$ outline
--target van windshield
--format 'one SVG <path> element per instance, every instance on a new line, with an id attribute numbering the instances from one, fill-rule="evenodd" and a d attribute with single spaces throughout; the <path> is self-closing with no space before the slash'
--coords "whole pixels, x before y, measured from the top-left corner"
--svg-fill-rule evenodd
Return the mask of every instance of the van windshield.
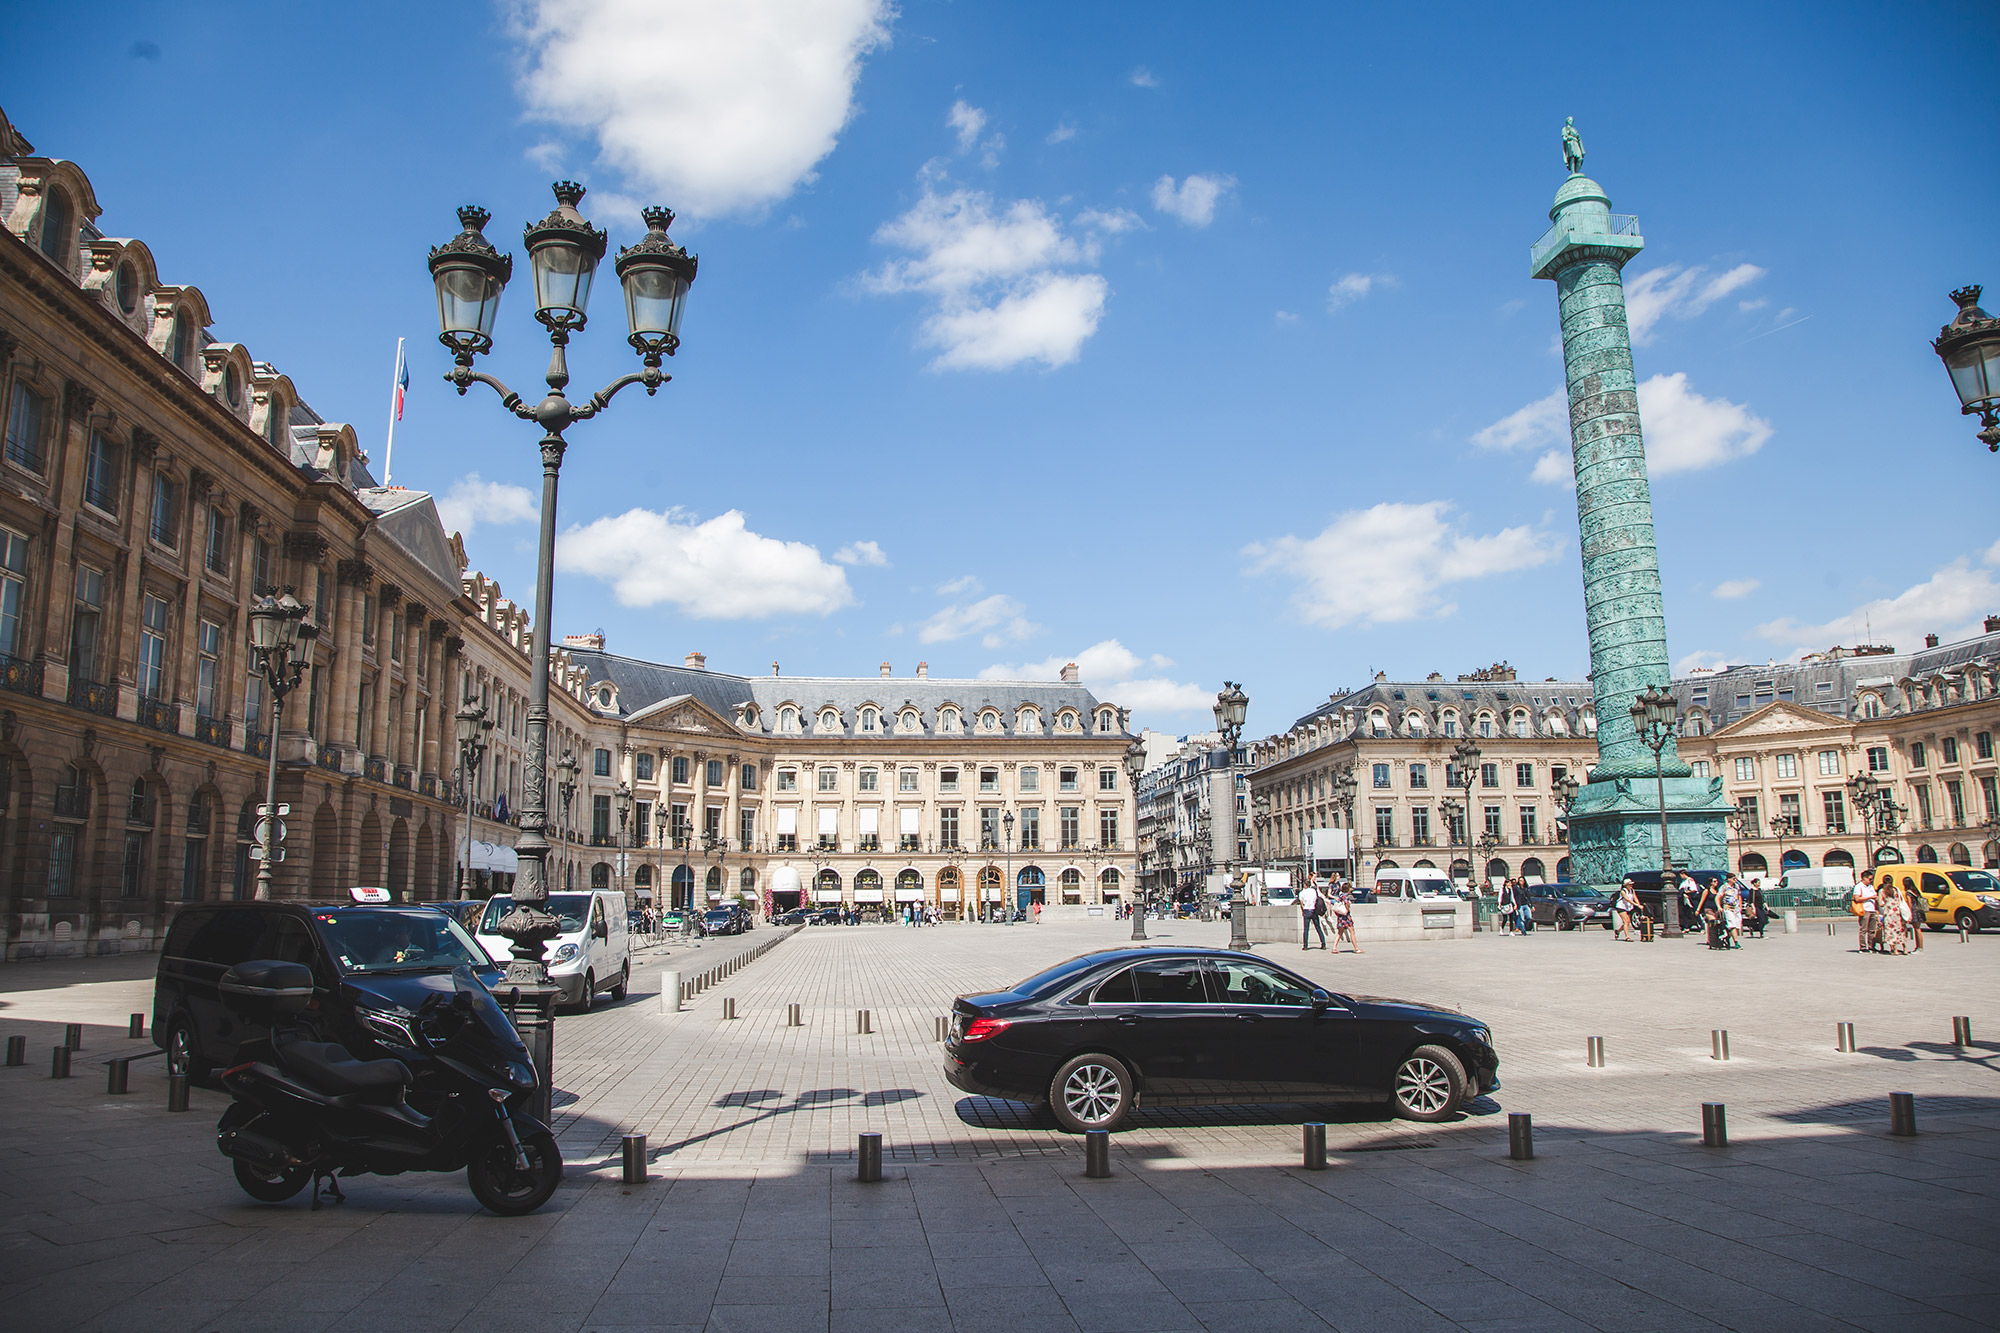
<path id="1" fill-rule="evenodd" d="M 547 911 L 558 919 L 561 934 L 573 934 L 583 930 L 590 911 L 591 895 L 581 893 L 553 893 L 548 895 Z M 486 935 L 499 935 L 499 921 L 512 909 L 513 901 L 509 894 L 491 898 L 479 921 L 478 933 Z"/>
<path id="2" fill-rule="evenodd" d="M 1991 894 L 2000 893 L 2000 879 L 1990 872 L 1983 870 L 1952 870 L 1950 876 L 1960 889 L 1972 894 Z"/>
<path id="3" fill-rule="evenodd" d="M 344 973 L 446 970 L 462 966 L 484 969 L 494 965 L 484 951 L 452 917 L 428 908 L 395 909 L 370 906 L 346 909 L 332 908 L 314 911 L 313 919 L 320 936 Z"/>

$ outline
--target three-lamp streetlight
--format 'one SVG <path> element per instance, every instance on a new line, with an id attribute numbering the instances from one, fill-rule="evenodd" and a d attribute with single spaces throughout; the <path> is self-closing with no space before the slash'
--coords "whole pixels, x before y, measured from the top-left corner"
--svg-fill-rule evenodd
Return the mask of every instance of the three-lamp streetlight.
<path id="1" fill-rule="evenodd" d="M 1228 876 L 1235 848 L 1237 827 L 1235 787 L 1235 768 L 1242 729 L 1246 720 L 1249 699 L 1239 683 L 1226 681 L 1224 689 L 1218 693 L 1213 713 L 1224 747 L 1224 770 L 1227 782 L 1227 791 L 1223 806 L 1211 810 L 1211 849 L 1216 828 L 1222 828 L 1228 850 L 1222 858 L 1224 876 Z M 1240 884 L 1232 889 L 1229 909 L 1231 925 L 1230 949 L 1248 949 L 1247 922 L 1248 901 Z M 1216 795 L 1211 789 L 1211 806 L 1216 806 Z"/>
<path id="2" fill-rule="evenodd" d="M 630 786 L 621 781 L 614 790 L 612 801 L 619 828 L 616 862 L 617 866 L 617 888 L 622 894 L 624 890 L 627 855 L 626 831 L 632 810 L 633 794 Z"/>
<path id="3" fill-rule="evenodd" d="M 572 181 L 553 185 L 558 207 L 523 232 L 534 281 L 537 318 L 552 344 L 544 398 L 531 405 L 495 377 L 474 370 L 475 358 L 491 350 L 499 298 L 512 273 L 512 257 L 498 252 L 482 233 L 490 214 L 474 205 L 458 210 L 463 232 L 430 252 L 429 264 L 437 296 L 442 343 L 454 353 L 455 366 L 446 376 L 462 396 L 474 381 L 494 389 L 509 412 L 540 429 L 543 474 L 525 763 L 526 779 L 518 845 L 519 869 L 511 910 L 498 924 L 514 953 L 501 986 L 531 1000 L 539 1014 L 547 1014 L 554 995 L 543 959 L 544 945 L 560 928 L 547 910 L 549 841 L 547 801 L 549 693 L 558 479 L 569 426 L 601 413 L 621 390 L 637 383 L 651 396 L 671 378 L 661 370 L 662 358 L 678 351 L 680 318 L 699 261 L 668 238 L 672 212 L 656 207 L 641 210 L 649 230 L 637 244 L 621 249 L 614 266 L 623 288 L 631 344 L 641 357 L 643 370 L 618 378 L 579 405 L 567 397 L 566 347 L 572 333 L 584 330 L 592 280 L 607 247 L 607 233 L 590 225 L 576 209 L 586 190 Z"/>
<path id="4" fill-rule="evenodd" d="M 1015 815 L 1011 809 L 1003 814 L 1004 837 L 1006 868 L 1006 879 L 1001 902 L 1001 920 L 1011 925 L 1013 921 L 1014 898 L 1017 891 L 1014 885 L 1011 867 L 1012 837 L 1015 821 Z"/>
<path id="5" fill-rule="evenodd" d="M 1949 293 L 1960 309 L 1953 321 L 1942 329 L 1932 346 L 1944 363 L 1961 403 L 1961 415 L 1977 415 L 1983 424 L 1976 437 L 1992 451 L 2000 451 L 2000 320 L 1986 314 L 1978 305 L 1983 287 L 1971 284 Z"/>
<path id="6" fill-rule="evenodd" d="M 563 865 L 566 877 L 573 857 L 570 847 L 570 836 L 572 828 L 572 805 L 578 790 L 581 766 L 574 752 L 565 749 L 555 767 L 558 776 L 557 791 L 560 802 L 560 815 L 558 833 L 564 845 Z"/>
<path id="7" fill-rule="evenodd" d="M 1851 801 L 1863 823 L 1865 858 L 1871 875 L 1877 863 L 1875 845 L 1878 835 L 1886 844 L 1899 829 L 1906 809 L 1894 800 L 1891 788 L 1866 771 L 1851 776 L 1846 786 Z"/>
<path id="8" fill-rule="evenodd" d="M 1135 739 L 1127 746 L 1122 759 L 1134 801 L 1135 834 L 1140 784 L 1146 765 L 1146 748 L 1143 741 Z M 1146 890 L 1139 870 L 1136 837 L 1132 889 L 1132 921 L 1131 940 L 1144 940 L 1148 938 L 1145 925 L 1146 909 Z"/>
<path id="9" fill-rule="evenodd" d="M 473 872 L 471 861 L 474 779 L 488 747 L 485 735 L 493 726 L 485 706 L 469 694 L 455 713 L 455 738 L 459 749 L 461 798 L 466 818 L 465 855 L 458 887 L 458 898 L 469 898 L 469 888 Z"/>
<path id="10" fill-rule="evenodd" d="M 1734 806 L 1725 815 L 1725 821 L 1728 827 L 1736 836 L 1738 848 L 1738 854 L 1731 864 L 1731 870 L 1741 871 L 1742 856 L 1748 850 L 1745 845 L 1749 823 L 1749 814 L 1740 806 Z"/>
<path id="11" fill-rule="evenodd" d="M 1461 738 L 1452 750 L 1452 774 L 1457 780 L 1452 784 L 1463 791 L 1460 814 L 1464 822 L 1465 834 L 1469 862 L 1474 854 L 1473 837 L 1470 820 L 1472 807 L 1471 792 L 1478 773 L 1482 751 L 1469 736 Z M 1449 827 L 1450 845 L 1448 856 L 1456 850 L 1456 827 Z M 1468 884 L 1477 882 L 1476 868 L 1468 864 Z"/>
<path id="12" fill-rule="evenodd" d="M 297 600 L 289 586 L 277 595 L 259 597 L 248 612 L 250 641 L 253 658 L 273 697 L 271 740 L 268 757 L 265 807 L 259 825 L 259 867 L 256 878 L 255 899 L 261 901 L 272 898 L 273 867 L 278 851 L 280 820 L 277 797 L 277 764 L 284 698 L 301 683 L 319 629 L 308 617 L 309 609 Z"/>
<path id="13" fill-rule="evenodd" d="M 1664 934 L 1669 938 L 1681 937 L 1679 900 L 1669 843 L 1667 809 L 1664 795 L 1663 750 L 1679 735 L 1680 715 L 1674 696 L 1665 687 L 1654 687 L 1640 693 L 1628 710 L 1639 739 L 1654 752 L 1656 763 L 1656 786 L 1661 847 L 1661 900 Z"/>

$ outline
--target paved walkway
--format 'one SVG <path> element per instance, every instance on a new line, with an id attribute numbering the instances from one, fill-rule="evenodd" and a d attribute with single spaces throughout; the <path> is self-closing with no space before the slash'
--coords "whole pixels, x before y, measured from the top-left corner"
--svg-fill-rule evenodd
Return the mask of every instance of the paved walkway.
<path id="1" fill-rule="evenodd" d="M 1151 1114 L 1117 1140 L 1112 1180 L 1084 1180 L 1076 1141 L 945 1085 L 931 1023 L 956 993 L 999 984 L 1124 932 L 1095 921 L 1066 927 L 809 928 L 675 1014 L 661 1014 L 650 960 L 626 1004 L 558 1020 L 559 1129 L 573 1167 L 556 1199 L 536 1217 L 500 1220 L 477 1211 L 459 1177 L 359 1178 L 342 1208 L 258 1207 L 237 1191 L 211 1136 L 224 1099 L 197 1091 L 192 1115 L 167 1116 L 157 1059 L 135 1069 L 130 1097 L 105 1096 L 101 1059 L 134 1048 L 122 1026 L 92 1026 L 70 1082 L 46 1077 L 62 1016 L 89 995 L 111 1016 L 149 1007 L 126 959 L 100 982 L 79 962 L 33 986 L 35 963 L 0 970 L 0 1033 L 31 1036 L 30 1066 L 0 1073 L 0 1299 L 14 1328 L 560 1330 L 631 1328 L 943 1330 L 1414 1329 L 1956 1329 L 2000 1326 L 2000 1044 L 1950 1045 L 1952 1015 L 1969 1015 L 1976 1035 L 2000 1035 L 2000 939 L 1935 936 L 1920 957 L 1857 956 L 1851 938 L 1805 933 L 1718 955 L 1691 943 L 1621 944 L 1599 932 L 1379 946 L 1358 957 L 1262 948 L 1338 989 L 1446 1001 L 1489 1022 L 1502 1055 L 1503 1091 L 1456 1126 L 1427 1127 L 1352 1115 L 1331 1126 L 1332 1170 L 1298 1169 L 1299 1108 Z M 625 1188 L 607 1161 L 625 1131 L 652 1137 L 655 1179 Z M 884 1133 L 891 1162 L 881 1185 L 853 1181 L 852 1138 L 862 1128 Z M 1923 1134 L 1909 1141 L 1886 1136 L 1886 1092 L 1916 1092 Z M 1507 1161 L 1503 1109 L 1535 1114 L 1538 1159 Z M 1733 1146 L 1700 1147 L 1698 1103 L 1728 1102 Z M 1219 942 L 1223 927 L 1173 924 L 1173 941 Z M 1835 1053 L 1833 1023 L 1854 1021 L 1862 1051 Z M 1588 1035 L 1607 1037 L 1610 1068 L 1583 1067 Z M 1713 1027 L 1730 1029 L 1733 1060 L 1709 1059 Z M 875 1034 L 855 1034 L 853 1009 L 872 1009 Z M 784 1027 L 787 1002 L 805 1006 L 806 1026 Z M 720 1020 L 725 995 L 743 1017 Z"/>

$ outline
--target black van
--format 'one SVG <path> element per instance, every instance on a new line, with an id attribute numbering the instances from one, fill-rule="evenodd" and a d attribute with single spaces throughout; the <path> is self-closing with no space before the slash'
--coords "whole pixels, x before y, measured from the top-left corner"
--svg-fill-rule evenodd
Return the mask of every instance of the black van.
<path id="1" fill-rule="evenodd" d="M 265 1037 L 224 1006 L 217 985 L 223 973 L 239 963 L 265 959 L 304 964 L 312 970 L 316 990 L 311 1005 L 321 1016 L 327 1038 L 347 1047 L 358 1059 L 377 1058 L 377 1038 L 401 1045 L 413 1044 L 402 1030 L 430 992 L 451 998 L 453 969 L 466 966 L 490 989 L 502 973 L 475 940 L 447 914 L 426 906 L 233 902 L 186 907 L 177 915 L 160 950 L 153 1011 L 153 1039 L 168 1055 L 170 1067 L 203 1084 L 213 1070 L 234 1063 L 240 1046 Z"/>

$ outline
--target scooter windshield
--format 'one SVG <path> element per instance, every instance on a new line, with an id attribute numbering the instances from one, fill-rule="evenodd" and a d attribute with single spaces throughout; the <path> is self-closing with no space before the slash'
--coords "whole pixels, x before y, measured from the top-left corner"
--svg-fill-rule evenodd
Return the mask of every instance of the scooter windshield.
<path id="1" fill-rule="evenodd" d="M 364 907 L 323 909 L 314 913 L 315 926 L 344 973 L 363 974 L 402 971 L 440 971 L 463 967 L 491 967 L 485 952 L 453 918 L 429 908 Z"/>

